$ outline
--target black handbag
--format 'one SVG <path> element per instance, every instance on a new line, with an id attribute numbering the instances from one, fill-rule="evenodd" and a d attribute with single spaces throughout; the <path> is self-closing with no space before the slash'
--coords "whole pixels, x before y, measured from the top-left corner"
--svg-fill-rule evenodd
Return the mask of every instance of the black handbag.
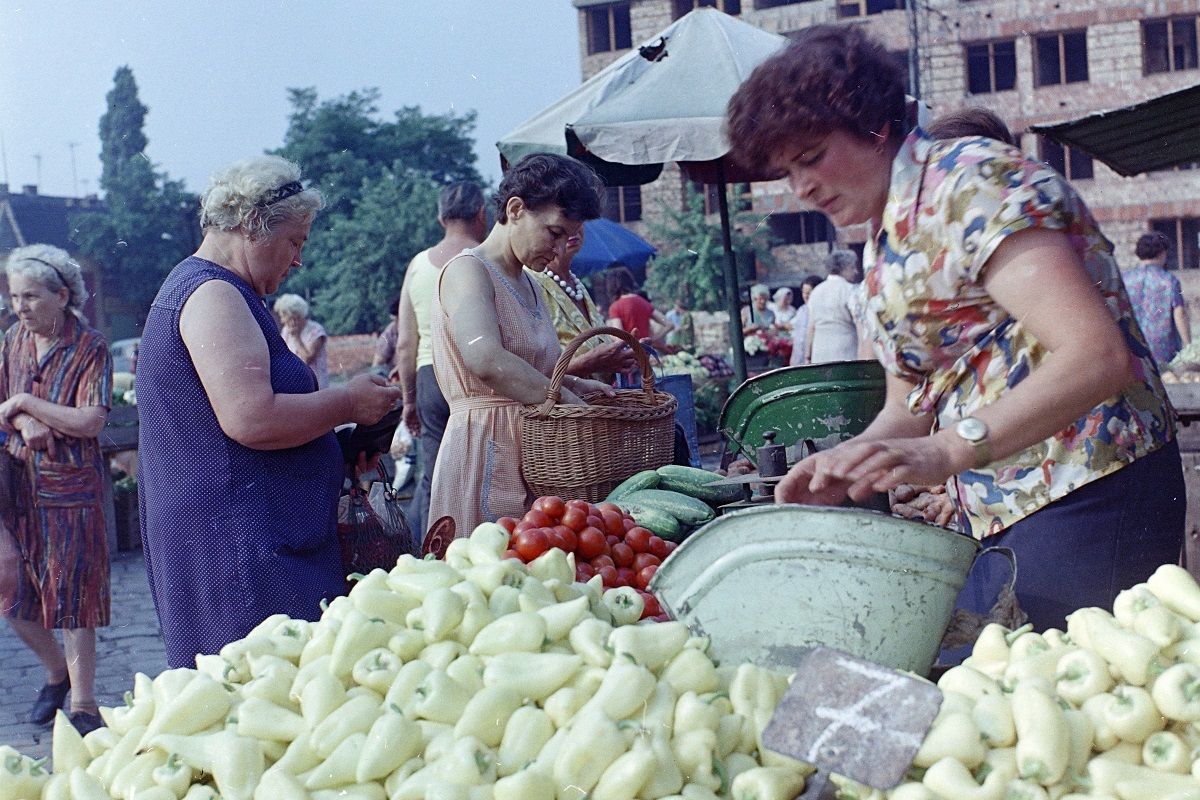
<path id="1" fill-rule="evenodd" d="M 0 512 L 7 512 L 15 509 L 17 505 L 18 481 L 18 472 L 24 464 L 14 457 L 4 448 L 0 446 Z"/>

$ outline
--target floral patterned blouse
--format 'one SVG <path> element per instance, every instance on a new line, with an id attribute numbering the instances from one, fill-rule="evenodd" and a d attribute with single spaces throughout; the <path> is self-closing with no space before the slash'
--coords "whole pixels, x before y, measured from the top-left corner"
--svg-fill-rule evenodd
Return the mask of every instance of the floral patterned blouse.
<path id="1" fill-rule="evenodd" d="M 877 236 L 864 251 L 864 313 L 879 359 L 890 373 L 916 385 L 906 400 L 913 414 L 934 414 L 936 428 L 944 428 L 992 403 L 1008 388 L 1022 381 L 1048 357 L 1047 351 L 1021 324 L 987 294 L 982 275 L 986 262 L 1007 235 L 1034 227 L 1066 232 L 1121 329 L 1133 356 L 1137 379 L 1121 393 L 1092 408 L 1076 422 L 1044 441 L 981 469 L 965 471 L 949 481 L 949 490 L 957 497 L 961 527 L 982 540 L 1083 485 L 1113 472 L 1172 440 L 1176 421 L 1143 335 L 1137 326 L 1109 241 L 1104 238 L 1082 200 L 1062 177 L 1046 166 L 1023 158 L 1018 150 L 986 138 L 968 138 L 934 142 L 918 127 L 906 140 L 893 163 L 889 196 Z"/>

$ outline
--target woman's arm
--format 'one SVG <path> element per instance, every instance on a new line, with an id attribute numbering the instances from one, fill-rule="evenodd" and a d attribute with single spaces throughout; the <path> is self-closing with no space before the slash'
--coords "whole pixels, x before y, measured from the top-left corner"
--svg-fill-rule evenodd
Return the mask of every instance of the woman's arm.
<path id="1" fill-rule="evenodd" d="M 92 406 L 74 407 L 51 402 L 28 393 L 21 393 L 11 397 L 0 406 L 0 415 L 9 420 L 19 414 L 26 414 L 47 426 L 58 434 L 75 438 L 93 438 L 99 435 L 106 421 L 108 409 L 102 406 Z"/>
<path id="2" fill-rule="evenodd" d="M 442 273 L 439 293 L 443 308 L 449 319 L 451 332 L 467 370 L 495 392 L 523 404 L 537 404 L 545 401 L 550 380 L 529 363 L 503 347 L 496 313 L 493 285 L 483 264 L 473 257 L 462 257 L 453 260 Z M 569 375 L 564 383 L 563 402 L 582 403 L 570 390 L 581 379 Z"/>
<path id="3" fill-rule="evenodd" d="M 1191 337 L 1190 322 L 1188 318 L 1186 306 L 1185 305 L 1175 306 L 1172 312 L 1173 320 L 1181 340 L 1182 346 L 1187 346 L 1191 341 Z"/>
<path id="4" fill-rule="evenodd" d="M 1009 312 L 1050 354 L 1026 379 L 1005 391 L 997 400 L 973 414 L 987 426 L 992 459 L 999 460 L 1046 439 L 1078 420 L 1085 412 L 1125 389 L 1135 378 L 1131 356 L 1123 336 L 1064 233 L 1033 228 L 1010 235 L 998 247 L 985 266 L 982 282 L 994 300 Z M 850 494 L 887 490 L 902 482 L 929 486 L 975 466 L 975 449 L 949 428 L 929 437 L 878 441 L 861 447 L 828 465 L 828 479 L 854 481 Z"/>
<path id="5" fill-rule="evenodd" d="M 388 411 L 400 394 L 398 388 L 386 386 L 383 378 L 361 374 L 344 385 L 305 394 L 275 394 L 270 381 L 270 360 L 267 342 L 237 289 L 227 282 L 214 280 L 202 284 L 185 303 L 180 320 L 180 332 L 224 434 L 247 447 L 263 450 L 281 449 L 303 445 L 344 422 L 375 423 Z"/>
<path id="6" fill-rule="evenodd" d="M 805 363 L 812 363 L 812 353 L 815 325 L 815 321 L 810 313 L 808 316 L 807 329 L 805 344 Z"/>
<path id="7" fill-rule="evenodd" d="M 419 341 L 418 326 L 410 291 L 410 277 L 412 273 L 412 263 L 406 271 L 397 311 L 397 339 L 394 356 L 397 373 L 402 393 L 404 422 L 413 436 L 419 435 L 420 427 L 416 396 L 416 358 Z"/>

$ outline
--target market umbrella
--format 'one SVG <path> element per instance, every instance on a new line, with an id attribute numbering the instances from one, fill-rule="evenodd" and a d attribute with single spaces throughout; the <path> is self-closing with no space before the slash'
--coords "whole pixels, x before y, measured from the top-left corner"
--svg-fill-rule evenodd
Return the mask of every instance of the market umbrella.
<path id="1" fill-rule="evenodd" d="M 593 166 L 610 186 L 653 181 L 664 162 L 676 160 L 691 178 L 717 184 L 725 263 L 724 276 L 735 372 L 740 381 L 746 377 L 740 321 L 740 304 L 726 193 L 726 183 L 778 178 L 765 170 L 755 173 L 740 168 L 728 158 L 729 144 L 722 131 L 726 107 L 731 96 L 757 65 L 786 45 L 786 38 L 757 28 L 712 8 L 694 10 L 624 56 L 497 142 L 503 162 L 514 163 L 529 152 L 567 152 Z"/>
<path id="2" fill-rule="evenodd" d="M 629 230 L 605 217 L 584 222 L 584 243 L 572 260 L 571 269 L 578 276 L 588 275 L 618 265 L 626 266 L 637 275 L 644 277 L 646 262 L 657 253 L 654 247 Z"/>

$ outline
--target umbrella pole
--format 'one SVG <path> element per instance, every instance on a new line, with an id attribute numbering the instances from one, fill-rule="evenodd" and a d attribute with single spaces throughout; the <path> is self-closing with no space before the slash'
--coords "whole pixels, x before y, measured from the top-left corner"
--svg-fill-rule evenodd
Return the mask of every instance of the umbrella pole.
<path id="1" fill-rule="evenodd" d="M 736 264 L 732 246 L 730 221 L 723 161 L 718 159 L 717 164 L 718 186 L 718 205 L 725 259 L 724 277 L 727 311 L 729 315 L 729 333 L 731 341 L 735 377 L 739 385 L 747 380 L 747 372 L 740 314 L 740 296 Z"/>

